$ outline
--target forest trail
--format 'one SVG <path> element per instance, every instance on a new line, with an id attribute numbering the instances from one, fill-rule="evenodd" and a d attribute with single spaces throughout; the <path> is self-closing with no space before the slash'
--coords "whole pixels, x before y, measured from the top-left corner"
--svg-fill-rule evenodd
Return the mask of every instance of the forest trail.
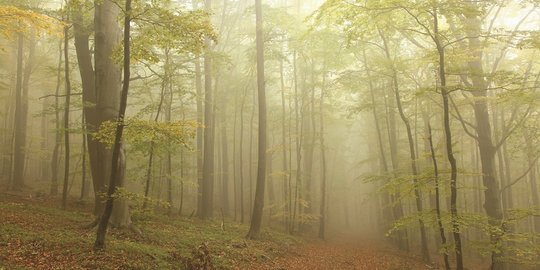
<path id="1" fill-rule="evenodd" d="M 291 247 L 287 255 L 268 262 L 255 264 L 249 269 L 268 270 L 347 270 L 352 269 L 365 270 L 384 270 L 431 269 L 419 259 L 410 256 L 393 248 L 387 247 L 374 241 L 362 239 L 352 238 L 355 240 L 339 240 L 328 242 L 316 242 L 296 247 Z"/>

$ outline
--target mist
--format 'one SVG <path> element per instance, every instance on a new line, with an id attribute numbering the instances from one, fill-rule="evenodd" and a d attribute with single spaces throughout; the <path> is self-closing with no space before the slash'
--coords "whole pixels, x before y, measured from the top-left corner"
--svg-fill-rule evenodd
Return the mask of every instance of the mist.
<path id="1" fill-rule="evenodd" d="M 539 47 L 539 9 L 534 1 L 368 1 L 120 0 L 28 0 L 22 1 L 0 0 L 0 141 L 0 269 L 515 269 L 538 269 L 540 261 L 540 190 L 538 186 L 540 65 L 536 59 Z"/>

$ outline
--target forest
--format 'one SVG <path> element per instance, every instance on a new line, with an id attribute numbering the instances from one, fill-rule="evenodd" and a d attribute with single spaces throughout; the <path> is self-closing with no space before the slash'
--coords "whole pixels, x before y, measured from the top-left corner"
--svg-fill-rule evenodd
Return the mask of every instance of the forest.
<path id="1" fill-rule="evenodd" d="M 51 0 L 0 0 L 0 270 L 9 269 L 440 269 L 540 270 L 540 80 L 540 64 L 535 55 L 540 52 L 540 0 Z"/>

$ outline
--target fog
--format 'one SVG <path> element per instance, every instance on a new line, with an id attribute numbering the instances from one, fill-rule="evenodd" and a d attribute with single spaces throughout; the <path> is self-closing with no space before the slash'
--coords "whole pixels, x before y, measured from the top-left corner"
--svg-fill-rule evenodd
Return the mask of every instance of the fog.
<path id="1" fill-rule="evenodd" d="M 163 218 L 217 222 L 222 230 L 244 224 L 248 239 L 269 239 L 274 231 L 300 239 L 320 239 L 321 243 L 346 243 L 362 247 L 368 242 L 387 247 L 437 269 L 535 269 L 539 264 L 540 202 L 537 178 L 540 63 L 536 60 L 539 47 L 539 11 L 534 1 L 313 1 L 295 0 L 259 1 L 229 0 L 78 1 L 2 0 L 0 4 L 0 110 L 1 128 L 0 205 L 19 200 L 44 200 L 61 209 L 92 214 L 91 228 L 98 227 L 95 249 L 103 249 L 107 228 L 131 228 L 134 234 L 149 234 L 144 222 Z M 258 269 L 253 266 L 235 265 L 236 269 Z"/>

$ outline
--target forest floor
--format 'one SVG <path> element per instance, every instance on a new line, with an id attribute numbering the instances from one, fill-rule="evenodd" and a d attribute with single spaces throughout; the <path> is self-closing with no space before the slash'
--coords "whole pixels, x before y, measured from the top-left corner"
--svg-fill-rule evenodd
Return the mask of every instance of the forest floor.
<path id="1" fill-rule="evenodd" d="M 410 270 L 437 269 L 423 263 L 417 258 L 411 257 L 390 247 L 385 247 L 378 243 L 369 241 L 361 244 L 348 241 L 338 241 L 327 243 L 323 242 L 305 243 L 290 251 L 284 256 L 270 262 L 260 263 L 251 265 L 250 269 L 267 270 L 283 270 L 287 269 L 306 270 L 325 270 L 329 269 L 342 270 L 351 270 L 355 269 L 362 270 Z"/>
<path id="2" fill-rule="evenodd" d="M 133 211 L 132 220 L 143 233 L 141 236 L 128 230 L 112 229 L 108 233 L 106 252 L 93 252 L 92 247 L 95 236 L 95 229 L 84 228 L 92 219 L 90 203 L 82 204 L 75 201 L 70 202 L 66 210 L 61 210 L 59 199 L 41 195 L 36 197 L 27 194 L 7 193 L 0 193 L 0 269 L 185 269 L 187 264 L 193 267 L 212 264 L 212 269 L 311 269 L 428 269 L 419 260 L 407 256 L 392 249 L 369 243 L 361 244 L 343 241 L 327 243 L 291 236 L 270 230 L 264 230 L 262 239 L 258 241 L 244 240 L 247 226 L 230 222 L 212 221 L 203 221 L 193 218 L 156 214 L 140 211 Z"/>

